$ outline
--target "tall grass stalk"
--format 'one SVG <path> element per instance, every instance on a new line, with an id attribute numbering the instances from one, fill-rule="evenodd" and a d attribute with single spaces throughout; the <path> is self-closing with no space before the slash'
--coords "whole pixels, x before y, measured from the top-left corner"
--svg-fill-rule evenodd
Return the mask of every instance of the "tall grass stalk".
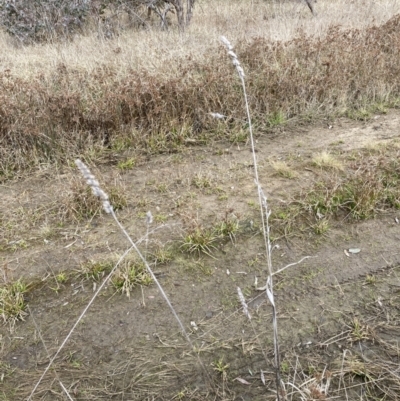
<path id="1" fill-rule="evenodd" d="M 190 346 L 192 351 L 195 350 L 194 346 L 183 324 L 160 283 L 154 273 L 143 254 L 118 219 L 111 204 L 108 199 L 108 195 L 100 188 L 99 184 L 86 165 L 81 160 L 77 159 L 75 163 L 81 172 L 87 183 L 92 189 L 93 193 L 102 200 L 104 210 L 113 217 L 116 223 L 131 245 L 145 266 L 152 279 L 157 286 L 162 296 L 169 307 L 181 330 L 183 335 Z M 146 248 L 149 234 L 149 227 L 153 220 L 151 212 L 147 212 L 146 217 L 146 223 L 147 227 L 146 236 Z M 204 372 L 206 377 L 209 381 L 210 385 L 213 386 L 207 371 L 198 354 L 196 352 L 196 356 L 199 363 Z"/>
<path id="2" fill-rule="evenodd" d="M 164 290 L 153 272 L 146 259 L 128 233 L 118 219 L 110 202 L 108 196 L 101 188 L 99 183 L 91 173 L 88 168 L 81 160 L 77 159 L 75 163 L 91 188 L 94 195 L 100 198 L 103 204 L 104 211 L 112 216 L 122 232 L 126 237 L 131 245 L 131 246 L 122 256 L 97 290 L 90 301 L 81 314 L 49 363 L 39 379 L 27 400 L 30 401 L 37 388 L 45 376 L 57 357 L 88 310 L 97 296 L 112 276 L 121 262 L 130 251 L 134 249 L 145 266 L 152 279 L 157 286 L 162 296 L 168 305 L 180 327 L 182 333 L 193 351 L 194 349 L 193 344 L 183 324 L 177 314 Z M 146 221 L 147 223 L 146 242 L 149 232 L 148 228 L 152 220 L 152 216 L 148 212 Z M 204 366 L 198 355 L 196 354 L 199 362 L 202 368 L 208 376 Z"/>
<path id="3" fill-rule="evenodd" d="M 270 232 L 269 219 L 271 212 L 268 206 L 267 199 L 259 182 L 258 163 L 256 154 L 254 137 L 246 87 L 244 71 L 237 56 L 234 52 L 234 48 L 226 37 L 222 36 L 221 40 L 227 48 L 229 55 L 241 81 L 244 98 L 249 130 L 249 136 L 253 161 L 255 182 L 257 189 L 264 242 L 267 259 L 268 277 L 266 285 L 266 293 L 272 307 L 275 363 L 276 386 L 277 394 L 277 400 L 280 401 L 280 397 L 282 389 L 282 385 L 280 369 L 280 356 L 278 334 L 277 313 L 274 298 L 273 284 L 272 253 L 272 247 L 270 237 Z"/>
<path id="4" fill-rule="evenodd" d="M 88 168 L 81 160 L 77 159 L 75 163 L 85 179 L 87 183 L 91 188 L 94 195 L 98 197 L 102 202 L 104 211 L 112 216 L 123 234 L 124 234 L 131 246 L 121 257 L 95 293 L 79 317 L 47 366 L 37 382 L 27 400 L 31 401 L 32 397 L 45 376 L 78 325 L 100 292 L 113 275 L 119 265 L 131 250 L 134 249 L 146 268 L 152 279 L 157 286 L 162 296 L 169 307 L 181 330 L 183 335 L 190 346 L 192 351 L 195 350 L 194 346 L 182 322 L 157 278 L 148 263 L 145 257 L 139 249 L 137 245 L 132 239 L 117 217 L 107 195 L 102 189 L 100 185 Z M 149 227 L 153 219 L 149 211 L 146 216 L 146 221 L 147 229 L 145 238 L 147 250 L 147 244 L 149 232 Z M 198 354 L 196 352 L 196 357 L 208 380 L 211 386 L 214 387 L 211 381 L 207 371 Z"/>

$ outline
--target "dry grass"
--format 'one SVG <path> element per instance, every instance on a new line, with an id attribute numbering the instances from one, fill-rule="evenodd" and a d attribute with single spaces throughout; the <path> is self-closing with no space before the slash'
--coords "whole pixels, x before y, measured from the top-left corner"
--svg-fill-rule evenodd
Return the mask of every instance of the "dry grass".
<path id="1" fill-rule="evenodd" d="M 288 237 L 311 231 L 318 235 L 325 235 L 334 221 L 353 221 L 370 219 L 389 211 L 393 212 L 400 208 L 400 199 L 399 182 L 400 176 L 399 161 L 399 151 L 394 145 L 386 147 L 384 152 L 380 151 L 370 154 L 370 149 L 359 153 L 357 158 L 346 163 L 337 160 L 331 155 L 323 153 L 314 157 L 314 163 L 324 169 L 320 178 L 311 185 L 308 189 L 304 189 L 295 196 L 296 200 L 289 203 L 274 211 L 273 231 Z"/>
<path id="2" fill-rule="evenodd" d="M 4 33 L 0 38 L 1 47 L 5 50 L 2 55 L 2 69 L 9 69 L 16 75 L 22 78 L 39 74 L 52 75 L 52 71 L 61 62 L 71 68 L 91 72 L 101 66 L 107 66 L 118 71 L 123 76 L 131 69 L 136 70 L 145 69 L 150 72 L 163 73 L 173 77 L 178 70 L 182 59 L 187 56 L 198 61 L 202 60 L 210 48 L 217 46 L 219 37 L 222 33 L 234 42 L 246 40 L 256 37 L 271 40 L 287 41 L 298 35 L 301 30 L 308 35 L 323 37 L 331 25 L 339 25 L 345 28 L 362 28 L 374 24 L 381 24 L 400 11 L 400 4 L 394 0 L 386 0 L 378 3 L 370 1 L 367 6 L 363 0 L 349 2 L 344 0 L 320 1 L 314 6 L 318 16 L 314 19 L 303 2 L 291 2 L 254 0 L 249 4 L 239 0 L 224 0 L 217 2 L 206 0 L 200 0 L 196 7 L 190 28 L 182 36 L 175 28 L 166 34 L 155 26 L 151 30 L 135 31 L 122 31 L 117 38 L 110 40 L 99 39 L 97 33 L 77 38 L 71 43 L 42 45 L 15 50 L 12 44 Z"/>
<path id="3" fill-rule="evenodd" d="M 70 180 L 69 186 L 59 201 L 57 207 L 59 212 L 58 217 L 62 220 L 71 220 L 80 221 L 90 219 L 101 214 L 102 210 L 101 206 L 89 187 L 80 181 L 76 177 L 72 177 Z M 127 206 L 127 200 L 124 194 L 123 187 L 108 185 L 107 190 L 115 210 L 120 210 Z"/>
<path id="4" fill-rule="evenodd" d="M 77 38 L 71 43 L 41 45 L 17 49 L 11 48 L 6 39 L 2 37 L 3 53 L 0 73 L 1 173 L 6 179 L 19 170 L 49 162 L 70 160 L 79 154 L 97 160 L 111 150 L 135 146 L 139 152 L 157 153 L 180 149 L 185 146 L 213 139 L 232 138 L 232 132 L 242 130 L 244 118 L 242 96 L 226 77 L 232 73 L 231 66 L 221 63 L 222 49 L 217 42 L 220 32 L 230 36 L 247 71 L 251 109 L 259 130 L 268 129 L 277 114 L 285 121 L 295 118 L 348 113 L 356 109 L 369 110 L 376 104 L 397 105 L 399 96 L 398 65 L 400 17 L 386 20 L 398 11 L 396 2 L 373 3 L 368 7 L 359 1 L 348 4 L 343 1 L 318 3 L 317 17 L 312 17 L 304 4 L 255 2 L 246 7 L 238 1 L 199 4 L 191 27 L 182 36 L 173 30 L 167 34 L 156 29 L 144 32 L 122 32 L 119 37 L 109 41 L 99 40 L 95 34 Z M 222 132 L 218 129 L 218 123 L 210 118 L 209 112 L 218 112 L 234 118 Z M 358 30 L 359 20 L 372 27 Z"/>
<path id="5" fill-rule="evenodd" d="M 275 170 L 276 174 L 277 174 L 285 178 L 292 179 L 298 176 L 297 172 L 295 171 L 284 161 L 276 160 L 278 161 L 271 161 L 270 163 L 272 168 Z"/>
<path id="6" fill-rule="evenodd" d="M 312 161 L 314 165 L 323 169 L 342 170 L 343 170 L 344 166 L 342 162 L 337 158 L 329 152 L 324 151 L 322 152 L 314 155 Z"/>

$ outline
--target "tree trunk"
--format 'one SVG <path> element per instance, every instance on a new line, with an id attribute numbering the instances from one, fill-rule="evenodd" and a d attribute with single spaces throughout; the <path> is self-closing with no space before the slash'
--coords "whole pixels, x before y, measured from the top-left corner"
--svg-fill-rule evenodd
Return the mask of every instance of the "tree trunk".
<path id="1" fill-rule="evenodd" d="M 178 25 L 180 30 L 183 31 L 188 24 L 189 24 L 192 17 L 192 11 L 194 4 L 195 0 L 166 0 L 174 6 L 177 15 Z"/>

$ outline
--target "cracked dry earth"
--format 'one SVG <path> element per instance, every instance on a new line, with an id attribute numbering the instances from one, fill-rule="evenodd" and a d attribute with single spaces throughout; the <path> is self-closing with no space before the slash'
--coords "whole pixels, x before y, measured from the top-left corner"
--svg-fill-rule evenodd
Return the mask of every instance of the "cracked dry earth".
<path id="1" fill-rule="evenodd" d="M 215 143 L 211 146 L 186 148 L 182 153 L 148 158 L 136 155 L 136 166 L 123 172 L 114 163 L 89 165 L 101 185 L 116 187 L 128 203 L 117 215 L 144 253 L 152 254 L 158 249 L 171 249 L 168 263 L 153 265 L 154 270 L 188 332 L 199 356 L 191 351 L 155 285 L 131 288 L 129 297 L 107 284 L 54 362 L 33 396 L 33 400 L 68 400 L 60 385 L 61 380 L 74 400 L 142 400 L 203 399 L 246 400 L 274 399 L 273 344 L 270 306 L 264 292 L 255 289 L 265 283 L 267 272 L 253 172 L 252 156 L 246 144 Z M 307 228 L 307 221 L 285 234 L 274 227 L 275 219 L 271 219 L 271 234 L 274 242 L 273 263 L 275 271 L 308 256 L 302 263 L 293 265 L 275 276 L 283 381 L 294 383 L 299 393 L 290 388 L 293 400 L 312 393 L 311 383 L 321 391 L 325 372 L 331 371 L 331 387 L 323 389 L 324 397 L 356 399 L 363 388 L 346 364 L 349 355 L 372 367 L 395 366 L 399 357 L 395 350 L 400 334 L 398 300 L 400 286 L 399 211 L 378 211 L 374 219 L 351 221 L 342 216 L 331 220 L 328 230 L 320 235 Z M 28 307 L 24 321 L 0 326 L 0 375 L 1 379 L 0 400 L 22 400 L 28 397 L 44 370 L 100 283 L 78 274 L 88 261 L 116 260 L 130 246 L 111 218 L 103 213 L 89 219 L 75 219 L 71 213 L 74 192 L 83 180 L 71 167 L 35 172 L 23 178 L 2 184 L 0 264 L 4 283 L 21 278 L 32 286 L 25 296 Z M 275 133 L 260 136 L 256 143 L 261 183 L 273 210 L 305 199 L 308 189 L 327 173 L 311 163 L 315 154 L 326 151 L 354 165 L 370 149 L 397 149 L 399 145 L 400 112 L 392 111 L 363 123 L 342 119 L 329 124 L 284 128 Z M 210 227 L 227 217 L 232 215 L 239 223 L 239 230 L 231 239 L 217 240 L 211 256 L 184 253 L 180 246 L 187 231 L 195 225 Z M 242 288 L 253 316 L 251 325 L 242 313 L 237 297 L 237 285 Z M 295 174 L 292 179 L 283 177 L 273 167 L 275 161 L 284 161 Z M 145 218 L 148 209 L 152 212 L 154 220 L 147 242 Z M 392 378 L 381 373 L 380 380 L 393 389 Z M 358 338 L 353 336 L 356 322 L 364 329 Z M 61 282 L 56 278 L 65 273 L 66 280 Z M 262 370 L 265 383 L 259 378 Z"/>

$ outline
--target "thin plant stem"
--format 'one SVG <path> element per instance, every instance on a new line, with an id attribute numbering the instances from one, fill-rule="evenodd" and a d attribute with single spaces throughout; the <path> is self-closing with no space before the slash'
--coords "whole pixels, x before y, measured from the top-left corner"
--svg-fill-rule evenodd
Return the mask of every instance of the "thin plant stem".
<path id="1" fill-rule="evenodd" d="M 116 223 L 131 245 L 145 266 L 152 279 L 158 288 L 162 296 L 169 307 L 180 328 L 183 335 L 190 346 L 192 351 L 195 351 L 194 346 L 183 324 L 171 303 L 166 293 L 152 270 L 145 257 L 139 249 L 136 243 L 132 239 L 117 217 L 106 193 L 101 188 L 99 183 L 86 165 L 81 160 L 77 159 L 75 162 L 87 183 L 91 188 L 94 195 L 98 197 L 102 202 L 104 211 L 109 214 L 111 214 Z M 145 238 L 146 244 L 146 250 L 147 248 L 147 244 L 149 231 L 149 227 L 153 219 L 152 215 L 149 211 L 146 215 L 147 229 Z M 197 359 L 207 378 L 211 386 L 215 388 L 208 373 L 197 352 L 195 352 Z"/>
<path id="2" fill-rule="evenodd" d="M 271 257 L 272 249 L 270 238 L 270 232 L 269 221 L 270 211 L 267 203 L 267 199 L 263 192 L 259 181 L 258 166 L 250 110 L 245 81 L 245 75 L 243 70 L 230 42 L 222 35 L 221 39 L 228 51 L 228 55 L 229 55 L 241 81 L 247 117 L 251 150 L 253 159 L 255 183 L 257 187 L 258 196 L 262 226 L 262 230 L 267 259 L 268 277 L 266 289 L 267 295 L 272 306 L 274 342 L 275 366 L 277 394 L 277 400 L 280 401 L 280 395 L 282 388 L 280 369 L 280 356 L 278 338 L 277 313 L 273 295 L 273 280 L 272 261 Z"/>
<path id="3" fill-rule="evenodd" d="M 112 209 L 110 214 L 114 219 L 116 223 L 131 245 L 145 266 L 152 279 L 158 288 L 162 296 L 166 302 L 179 325 L 185 338 L 190 345 L 192 349 L 194 349 L 193 344 L 182 323 L 160 283 L 153 272 L 146 259 L 137 246 L 128 233 L 119 221 L 113 209 Z"/>

